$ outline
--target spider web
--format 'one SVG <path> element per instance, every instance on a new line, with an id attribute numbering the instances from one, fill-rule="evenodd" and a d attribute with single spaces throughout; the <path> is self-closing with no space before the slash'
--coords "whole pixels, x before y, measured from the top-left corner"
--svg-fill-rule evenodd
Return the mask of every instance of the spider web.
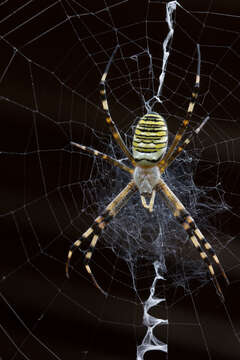
<path id="1" fill-rule="evenodd" d="M 1 239 L 1 290 L 0 355 L 1 359 L 135 359 L 138 348 L 138 359 L 173 359 L 177 357 L 209 359 L 238 359 L 240 350 L 238 305 L 240 253 L 238 245 L 239 235 L 239 134 L 239 7 L 237 2 L 203 1 L 197 4 L 187 0 L 172 2 L 143 0 L 137 4 L 126 0 L 89 2 L 72 0 L 11 2 L 7 0 L 0 3 L 1 95 L 0 165 L 1 171 L 1 210 L 0 217 Z M 92 271 L 107 294 L 106 298 L 94 287 L 82 264 L 83 250 L 74 253 L 69 281 L 64 274 L 68 248 L 91 224 L 94 219 L 129 181 L 128 176 L 102 160 L 72 148 L 70 140 L 97 149 L 128 164 L 108 132 L 99 97 L 99 81 L 106 65 L 117 43 L 119 47 L 107 77 L 107 93 L 111 114 L 129 148 L 136 123 L 149 108 L 162 114 L 167 120 L 171 140 L 184 118 L 194 84 L 197 64 L 197 43 L 201 50 L 201 81 L 200 92 L 191 122 L 192 130 L 208 115 L 209 120 L 195 140 L 167 171 L 164 179 L 190 212 L 201 230 L 215 249 L 230 280 L 230 286 L 226 288 L 220 274 L 219 278 L 226 301 L 221 303 L 207 271 L 198 254 L 161 200 L 157 198 L 153 214 L 149 214 L 141 205 L 138 193 L 112 222 L 99 241 L 91 263 Z"/>

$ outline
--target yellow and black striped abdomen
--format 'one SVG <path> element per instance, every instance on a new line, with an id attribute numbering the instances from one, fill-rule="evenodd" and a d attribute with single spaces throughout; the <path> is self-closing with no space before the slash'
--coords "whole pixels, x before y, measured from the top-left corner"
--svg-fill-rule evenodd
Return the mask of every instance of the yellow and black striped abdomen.
<path id="1" fill-rule="evenodd" d="M 163 156 L 167 148 L 168 138 L 168 131 L 167 127 L 166 122 L 162 116 L 156 113 L 146 113 L 139 121 L 136 127 L 133 140 L 133 155 L 134 159 L 138 165 L 143 166 L 151 166 L 157 163 Z"/>

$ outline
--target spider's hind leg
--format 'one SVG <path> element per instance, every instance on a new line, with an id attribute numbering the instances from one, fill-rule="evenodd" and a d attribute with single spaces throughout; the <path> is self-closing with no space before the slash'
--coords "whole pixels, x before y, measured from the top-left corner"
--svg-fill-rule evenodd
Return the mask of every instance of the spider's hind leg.
<path id="1" fill-rule="evenodd" d="M 75 250 L 79 248 L 81 246 L 82 242 L 86 240 L 92 235 L 93 235 L 89 246 L 85 254 L 84 261 L 84 265 L 87 271 L 91 277 L 96 287 L 105 295 L 106 295 L 105 291 L 99 286 L 90 268 L 89 263 L 93 252 L 96 245 L 101 232 L 104 228 L 107 223 L 107 219 L 102 216 L 98 216 L 100 217 L 96 218 L 93 224 L 81 237 L 81 238 L 76 241 L 72 244 L 68 253 L 68 258 L 66 264 L 66 275 L 68 279 L 69 277 L 69 269 L 70 261 Z M 108 223 L 111 220 L 109 219 Z"/>
<path id="2" fill-rule="evenodd" d="M 88 273 L 91 277 L 96 287 L 105 295 L 106 295 L 105 291 L 100 287 L 96 280 L 94 275 L 91 270 L 90 266 L 90 262 L 94 250 L 98 240 L 102 232 L 113 218 L 115 217 L 120 210 L 127 202 L 137 189 L 134 181 L 131 181 L 112 201 L 105 209 L 102 214 L 95 219 L 91 227 L 87 231 L 83 233 L 81 237 L 72 244 L 68 253 L 68 256 L 66 264 L 66 275 L 69 279 L 69 267 L 72 256 L 75 250 L 80 247 L 83 241 L 90 240 L 90 244 L 85 254 L 84 265 Z"/>
<path id="3" fill-rule="evenodd" d="M 212 279 L 214 283 L 218 293 L 222 300 L 224 301 L 224 296 L 216 276 L 212 263 L 211 258 L 221 271 L 223 276 L 229 285 L 229 281 L 225 272 L 215 252 L 209 242 L 205 238 L 199 229 L 196 225 L 193 219 L 180 201 L 169 188 L 165 182 L 160 178 L 159 182 L 156 188 L 160 193 L 167 205 L 169 207 L 177 221 L 179 222 L 186 232 L 195 247 L 199 252 L 202 259 L 207 266 Z"/>
<path id="4" fill-rule="evenodd" d="M 229 285 L 229 281 L 227 276 L 214 250 L 209 242 L 205 238 L 199 229 L 196 225 L 193 219 L 185 209 L 181 209 L 179 217 L 175 214 L 174 215 L 178 220 L 181 224 L 191 240 L 193 244 L 199 252 L 201 257 L 206 264 L 218 290 L 222 298 L 223 296 L 220 286 L 215 276 L 215 273 L 211 262 L 209 259 L 208 255 L 211 257 L 219 268 L 227 284 Z"/>

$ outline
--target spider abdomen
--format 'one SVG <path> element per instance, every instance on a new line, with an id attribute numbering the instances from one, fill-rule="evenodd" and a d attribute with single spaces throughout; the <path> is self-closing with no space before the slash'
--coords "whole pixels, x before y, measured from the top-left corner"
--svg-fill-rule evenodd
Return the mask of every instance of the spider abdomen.
<path id="1" fill-rule="evenodd" d="M 133 139 L 133 146 L 132 150 L 134 159 L 138 165 L 143 166 L 151 166 L 157 163 L 161 159 L 165 152 L 167 148 L 168 138 L 168 131 L 167 127 L 166 122 L 162 116 L 156 113 L 151 112 L 144 115 L 139 121 L 136 127 Z"/>

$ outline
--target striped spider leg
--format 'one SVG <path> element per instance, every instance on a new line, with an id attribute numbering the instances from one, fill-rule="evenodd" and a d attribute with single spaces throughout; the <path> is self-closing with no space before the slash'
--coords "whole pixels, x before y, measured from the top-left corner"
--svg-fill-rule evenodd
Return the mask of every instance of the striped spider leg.
<path id="1" fill-rule="evenodd" d="M 106 89 L 105 84 L 109 69 L 112 62 L 115 54 L 119 46 L 117 45 L 114 50 L 111 56 L 103 74 L 101 79 L 100 86 L 100 94 L 102 101 L 102 106 L 105 113 L 105 119 L 116 142 L 128 158 L 132 163 L 134 165 L 135 165 L 135 161 L 133 156 L 126 146 L 119 132 L 115 123 L 111 117 L 109 110 L 109 108 L 106 93 Z"/>
<path id="2" fill-rule="evenodd" d="M 188 108 L 186 116 L 179 128 L 171 145 L 167 152 L 163 158 L 159 163 L 159 167 L 161 168 L 161 173 L 163 172 L 166 167 L 167 169 L 168 163 L 168 162 L 171 156 L 180 142 L 188 126 L 191 119 L 191 118 L 198 95 L 200 86 L 200 68 L 201 60 L 200 47 L 198 43 L 197 45 L 198 59 L 197 71 L 195 83 L 190 102 Z"/>
<path id="3" fill-rule="evenodd" d="M 220 269 L 228 285 L 229 281 L 225 272 L 214 250 L 210 244 L 205 238 L 199 229 L 196 225 L 193 219 L 189 213 L 180 201 L 174 194 L 163 180 L 161 177 L 156 187 L 156 189 L 160 194 L 163 199 L 169 208 L 172 212 L 175 218 L 181 225 L 188 235 L 188 236 L 197 250 L 199 251 L 201 257 L 207 266 L 220 298 L 224 301 L 224 296 L 218 281 L 216 277 L 215 272 L 213 268 L 212 259 Z"/>
<path id="4" fill-rule="evenodd" d="M 128 201 L 137 189 L 136 184 L 132 180 L 111 202 L 105 209 L 101 215 L 96 218 L 90 228 L 82 234 L 82 236 L 78 240 L 73 243 L 68 253 L 68 257 L 66 265 L 66 274 L 69 278 L 69 265 L 74 251 L 81 246 L 82 242 L 90 240 L 90 244 L 88 249 L 85 254 L 84 265 L 88 273 L 91 277 L 96 287 L 105 295 L 107 294 L 104 291 L 99 285 L 96 280 L 94 275 L 92 272 L 89 264 L 94 250 L 98 240 L 102 232 L 113 218 L 115 217 L 120 210 Z"/>
<path id="5" fill-rule="evenodd" d="M 93 149 L 90 147 L 76 143 L 71 141 L 70 144 L 76 147 L 93 155 L 94 156 L 102 158 L 102 159 L 107 161 L 111 164 L 120 168 L 126 172 L 133 174 L 133 169 L 132 169 L 125 165 L 120 162 L 120 161 L 113 158 L 97 150 Z"/>
<path id="6" fill-rule="evenodd" d="M 208 116 L 207 116 L 196 129 L 193 130 L 189 137 L 186 138 L 181 145 L 176 148 L 172 154 L 168 159 L 167 163 L 164 164 L 164 166 L 160 166 L 160 170 L 162 174 L 180 154 L 193 139 L 195 137 L 196 137 L 205 124 L 206 124 L 210 117 Z"/>

